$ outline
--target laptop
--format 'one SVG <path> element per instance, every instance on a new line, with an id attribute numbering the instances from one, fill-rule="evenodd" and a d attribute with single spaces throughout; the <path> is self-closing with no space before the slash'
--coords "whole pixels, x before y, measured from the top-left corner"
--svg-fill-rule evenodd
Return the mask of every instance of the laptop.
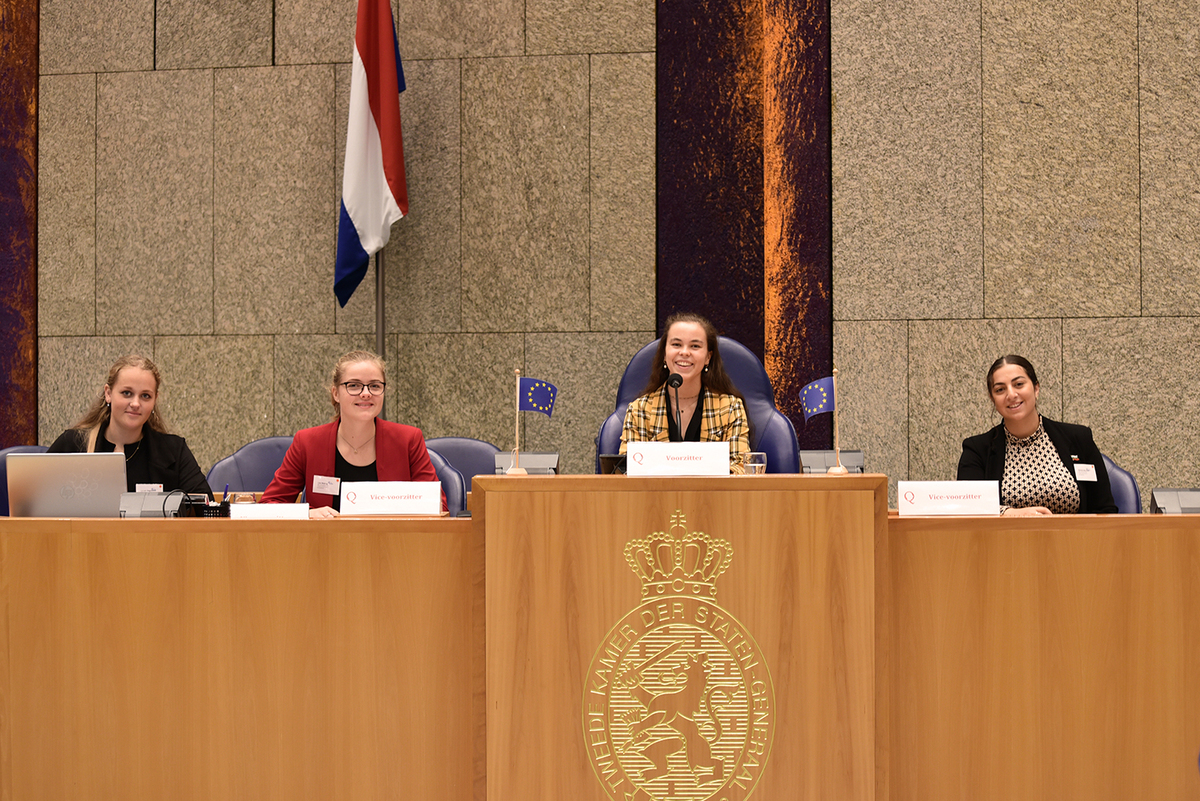
<path id="1" fill-rule="evenodd" d="M 125 454 L 115 453 L 12 453 L 7 456 L 7 471 L 10 517 L 120 517 L 121 495 L 126 492 Z"/>

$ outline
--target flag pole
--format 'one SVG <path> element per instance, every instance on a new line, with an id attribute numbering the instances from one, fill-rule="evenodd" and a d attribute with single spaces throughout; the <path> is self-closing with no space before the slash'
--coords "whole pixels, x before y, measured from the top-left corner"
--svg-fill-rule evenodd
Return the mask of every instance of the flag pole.
<path id="1" fill-rule="evenodd" d="M 839 407 L 837 387 L 837 381 L 838 371 L 835 366 L 832 372 L 834 396 L 833 423 L 834 445 L 835 454 L 837 461 L 836 466 L 829 468 L 826 473 L 836 475 L 847 475 L 849 470 L 841 464 L 840 457 L 840 451 L 838 437 L 838 415 Z"/>
<path id="2" fill-rule="evenodd" d="M 515 426 L 515 433 L 512 465 L 506 472 L 507 475 L 527 475 L 527 471 L 519 466 L 520 426 L 519 428 L 520 414 L 520 368 L 514 368 L 515 394 L 515 404 L 514 408 Z"/>
<path id="3" fill-rule="evenodd" d="M 376 351 L 380 358 L 386 361 L 385 344 L 385 262 L 384 249 L 382 248 L 375 254 L 376 264 Z M 386 403 L 387 399 L 386 394 L 382 397 L 380 417 L 386 419 Z"/>

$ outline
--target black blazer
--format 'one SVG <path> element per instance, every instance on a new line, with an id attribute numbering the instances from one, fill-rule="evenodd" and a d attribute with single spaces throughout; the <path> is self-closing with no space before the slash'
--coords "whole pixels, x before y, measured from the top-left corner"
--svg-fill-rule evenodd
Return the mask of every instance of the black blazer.
<path id="1" fill-rule="evenodd" d="M 1074 464 L 1091 464 L 1095 466 L 1097 481 L 1076 481 L 1080 494 L 1079 512 L 1084 514 L 1105 513 L 1117 513 L 1118 509 L 1112 495 L 1109 478 L 1100 452 L 1094 442 L 1091 430 L 1085 426 L 1059 422 L 1042 417 L 1042 425 L 1067 469 L 1075 477 Z M 1006 454 L 1004 427 L 1002 423 L 987 432 L 963 440 L 963 453 L 958 464 L 957 480 L 991 480 L 1002 481 Z"/>
<path id="2" fill-rule="evenodd" d="M 164 491 L 182 490 L 191 493 L 203 493 L 212 498 L 212 492 L 200 468 L 183 437 L 156 431 L 148 425 L 143 425 L 143 438 L 135 453 L 128 457 L 126 466 L 127 490 L 133 493 L 138 483 L 162 484 Z M 69 429 L 61 434 L 48 449 L 51 453 L 75 453 L 85 451 L 87 446 L 87 430 Z M 98 434 L 95 448 L 96 452 L 112 452 L 116 447 L 106 439 L 102 431 Z"/>

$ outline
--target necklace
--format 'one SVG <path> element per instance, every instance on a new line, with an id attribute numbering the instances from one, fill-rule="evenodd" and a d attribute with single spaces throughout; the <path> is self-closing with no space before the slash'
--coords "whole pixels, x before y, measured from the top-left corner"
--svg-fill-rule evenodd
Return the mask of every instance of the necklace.
<path id="1" fill-rule="evenodd" d="M 339 426 L 338 432 L 338 436 L 352 451 L 356 455 L 358 455 L 360 448 L 364 448 L 374 440 L 375 434 L 373 433 L 371 437 L 358 448 L 356 448 L 342 435 Z"/>
<path id="2" fill-rule="evenodd" d="M 128 463 L 138 451 L 140 448 L 140 444 L 142 440 L 139 439 L 136 444 L 134 449 L 132 453 L 129 453 L 126 457 L 126 462 Z"/>

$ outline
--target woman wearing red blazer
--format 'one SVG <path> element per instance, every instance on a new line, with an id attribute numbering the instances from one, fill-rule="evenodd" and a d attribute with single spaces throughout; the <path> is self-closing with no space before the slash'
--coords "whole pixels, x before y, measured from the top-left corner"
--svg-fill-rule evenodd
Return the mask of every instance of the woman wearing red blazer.
<path id="1" fill-rule="evenodd" d="M 310 519 L 338 517 L 341 481 L 439 481 L 418 428 L 379 419 L 386 382 L 385 365 L 378 355 L 364 351 L 353 351 L 341 357 L 334 367 L 331 398 L 336 415 L 330 423 L 297 432 L 280 467 L 261 498 L 266 503 L 294 502 L 301 491 L 306 492 Z M 442 509 L 447 511 L 446 498 L 442 493 Z"/>

